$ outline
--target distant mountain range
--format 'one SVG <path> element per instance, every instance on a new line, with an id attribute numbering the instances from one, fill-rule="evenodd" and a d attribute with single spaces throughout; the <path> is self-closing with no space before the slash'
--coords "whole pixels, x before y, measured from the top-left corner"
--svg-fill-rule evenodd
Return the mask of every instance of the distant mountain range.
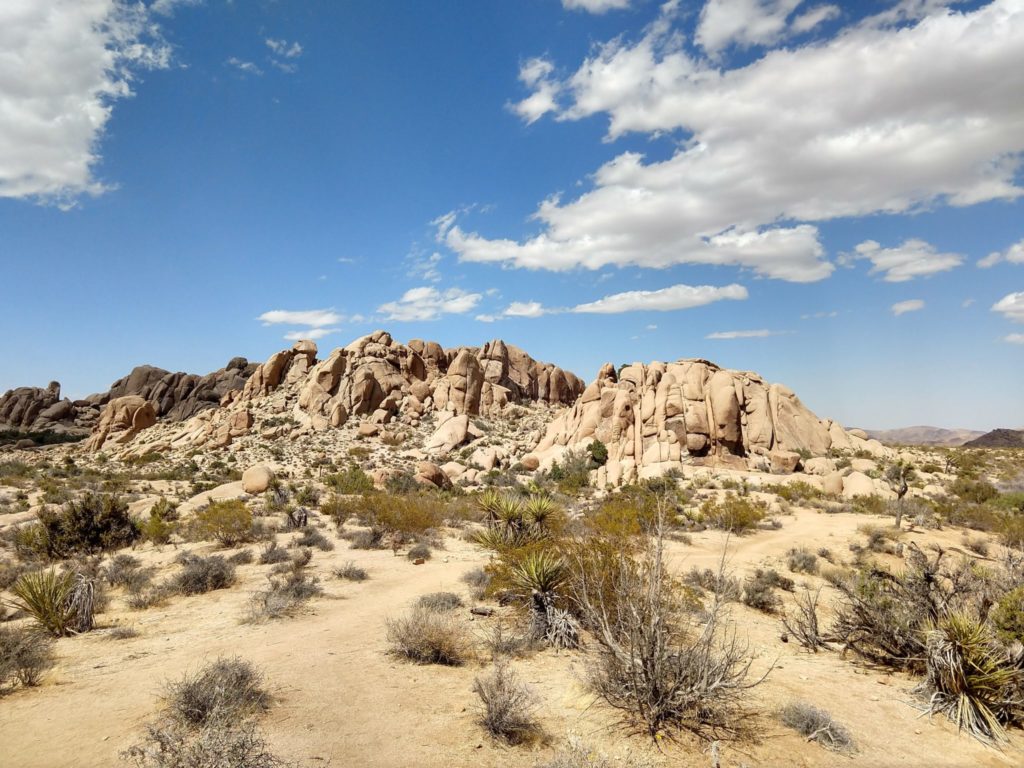
<path id="1" fill-rule="evenodd" d="M 1024 430 L 999 429 L 995 429 L 977 438 L 971 440 L 964 445 L 967 447 L 1017 448 L 1024 447 Z"/>
<path id="2" fill-rule="evenodd" d="M 864 429 L 870 437 L 876 439 L 883 443 L 909 445 L 960 446 L 986 435 L 982 431 L 966 429 L 950 429 L 931 426 L 913 426 L 903 428 L 884 430 L 878 430 Z"/>

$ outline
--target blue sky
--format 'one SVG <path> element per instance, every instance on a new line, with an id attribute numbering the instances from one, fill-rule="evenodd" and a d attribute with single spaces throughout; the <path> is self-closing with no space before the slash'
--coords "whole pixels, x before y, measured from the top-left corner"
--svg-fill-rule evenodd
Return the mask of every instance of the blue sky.
<path id="1" fill-rule="evenodd" d="M 0 267 L 5 289 L 0 324 L 0 389 L 59 379 L 72 397 L 103 389 L 137 363 L 205 373 L 239 354 L 258 360 L 311 334 L 327 350 L 377 328 L 457 346 L 501 338 L 590 379 L 602 363 L 702 357 L 788 384 L 821 416 L 875 428 L 924 423 L 962 427 L 1024 426 L 1024 32 L 1024 0 L 953 3 L 919 0 L 831 4 L 796 0 L 536 0 L 415 3 L 188 0 L 6 0 L 0 7 L 0 63 Z"/>

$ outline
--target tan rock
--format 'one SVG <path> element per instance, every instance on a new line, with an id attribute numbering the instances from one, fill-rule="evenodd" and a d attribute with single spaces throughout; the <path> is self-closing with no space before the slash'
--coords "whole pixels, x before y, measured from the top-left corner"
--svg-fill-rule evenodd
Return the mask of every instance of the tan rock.
<path id="1" fill-rule="evenodd" d="M 431 462 L 425 461 L 419 461 L 416 466 L 415 480 L 422 484 L 431 485 L 438 488 L 446 488 L 451 486 L 451 480 L 441 467 Z"/>
<path id="2" fill-rule="evenodd" d="M 842 493 L 845 498 L 854 498 L 858 496 L 868 496 L 876 494 L 876 489 L 874 481 L 869 477 L 863 473 L 855 471 L 843 478 L 843 489 Z"/>
<path id="3" fill-rule="evenodd" d="M 275 478 L 275 473 L 270 467 L 264 464 L 260 464 L 249 468 L 244 471 L 241 480 L 243 489 L 245 493 L 254 495 L 265 492 L 273 482 Z"/>
<path id="4" fill-rule="evenodd" d="M 380 434 L 381 428 L 377 423 L 364 422 L 360 424 L 360 425 L 357 431 L 358 437 L 365 438 L 374 437 Z"/>

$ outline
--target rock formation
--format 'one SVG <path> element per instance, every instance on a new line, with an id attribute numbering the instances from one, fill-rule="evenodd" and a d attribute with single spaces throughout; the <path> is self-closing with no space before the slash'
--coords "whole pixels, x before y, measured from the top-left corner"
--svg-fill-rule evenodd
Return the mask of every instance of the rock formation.
<path id="1" fill-rule="evenodd" d="M 6 392 L 0 399 L 0 428 L 28 432 L 54 432 L 83 435 L 88 434 L 99 415 L 100 409 L 89 402 L 61 399 L 61 385 L 54 380 L 46 388 L 30 387 L 20 387 Z"/>
<path id="2" fill-rule="evenodd" d="M 153 403 L 137 395 L 129 395 L 112 399 L 105 407 L 93 432 L 86 444 L 87 449 L 93 451 L 103 450 L 109 443 L 118 446 L 128 443 L 143 430 L 156 424 L 157 416 Z"/>
<path id="3" fill-rule="evenodd" d="M 624 367 L 619 374 L 607 363 L 577 402 L 553 421 L 531 456 L 524 457 L 524 463 L 546 466 L 572 448 L 581 449 L 598 439 L 608 447 L 608 461 L 598 472 L 597 485 L 625 483 L 639 476 L 656 476 L 685 461 L 702 461 L 742 469 L 791 472 L 798 467 L 801 454 L 823 455 L 832 448 L 885 451 L 880 444 L 851 435 L 835 422 L 819 420 L 786 386 L 767 383 L 755 373 L 727 370 L 705 360 L 688 359 L 670 363 L 636 364 Z"/>

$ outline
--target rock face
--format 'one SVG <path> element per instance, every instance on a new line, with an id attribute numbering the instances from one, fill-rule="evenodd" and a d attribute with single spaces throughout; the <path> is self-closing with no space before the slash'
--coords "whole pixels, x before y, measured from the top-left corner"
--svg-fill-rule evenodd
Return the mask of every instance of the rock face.
<path id="1" fill-rule="evenodd" d="M 865 440 L 848 435 L 838 424 L 817 419 L 786 386 L 768 383 L 755 373 L 727 370 L 703 359 L 686 359 L 671 363 L 636 364 L 624 367 L 618 375 L 610 364 L 605 365 L 577 402 L 555 419 L 527 462 L 543 465 L 559 458 L 569 448 L 583 448 L 595 439 L 607 444 L 609 460 L 597 473 L 598 486 L 628 482 L 639 476 L 655 476 L 684 462 L 719 463 L 729 467 L 790 472 L 797 468 L 801 451 L 823 456 L 831 447 L 872 449 Z"/>
<path id="2" fill-rule="evenodd" d="M 111 400 L 105 407 L 91 437 L 86 444 L 87 450 L 100 451 L 110 443 L 117 447 L 129 442 L 143 430 L 156 424 L 157 418 L 156 411 L 152 403 L 137 395 L 129 395 Z"/>
<path id="3" fill-rule="evenodd" d="M 241 481 L 243 490 L 249 494 L 257 494 L 265 492 L 274 481 L 275 475 L 272 469 L 266 465 L 261 464 L 248 468 L 243 472 Z"/>
<path id="4" fill-rule="evenodd" d="M 61 399 L 61 385 L 54 380 L 46 388 L 30 387 L 20 387 L 6 392 L 0 399 L 0 429 L 40 432 L 51 431 L 72 434 L 87 434 L 99 416 L 100 408 L 83 401 L 74 402 L 68 399 Z"/>

